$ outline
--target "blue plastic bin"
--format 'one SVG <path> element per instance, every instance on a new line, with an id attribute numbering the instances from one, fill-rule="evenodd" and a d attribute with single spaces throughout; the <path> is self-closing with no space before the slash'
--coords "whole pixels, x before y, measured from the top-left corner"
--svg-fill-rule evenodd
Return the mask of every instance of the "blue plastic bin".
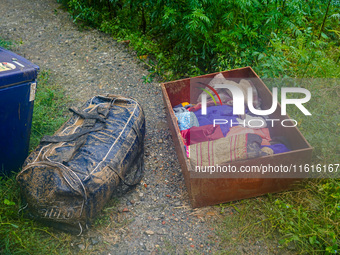
<path id="1" fill-rule="evenodd" d="M 24 58 L 0 47 L 0 175 L 9 175 L 13 171 L 17 171 L 22 165 L 28 154 L 33 110 L 39 67 L 31 63 Z"/>

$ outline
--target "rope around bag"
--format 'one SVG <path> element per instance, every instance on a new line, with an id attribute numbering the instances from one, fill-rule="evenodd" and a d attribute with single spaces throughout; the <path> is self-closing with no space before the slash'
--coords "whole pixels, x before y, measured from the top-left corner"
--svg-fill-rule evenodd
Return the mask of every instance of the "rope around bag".
<path id="1" fill-rule="evenodd" d="M 27 164 L 20 172 L 17 177 L 17 178 L 30 168 L 42 166 L 46 167 L 51 167 L 59 172 L 61 176 L 70 188 L 82 196 L 83 200 L 80 212 L 79 217 L 83 214 L 84 206 L 87 200 L 87 193 L 84 185 L 82 181 L 74 171 L 60 162 L 53 161 L 49 159 L 47 155 L 49 155 L 56 148 L 65 144 L 65 142 L 74 140 L 88 133 L 97 131 L 103 129 L 105 124 L 105 120 L 97 113 L 99 112 L 93 114 L 79 111 L 78 110 L 70 109 L 74 114 L 79 116 L 78 117 L 73 124 L 65 128 L 61 133 L 62 134 L 68 129 L 75 125 L 80 116 L 82 119 L 93 119 L 98 120 L 103 123 L 99 127 L 90 129 L 86 129 L 76 133 L 76 131 L 80 126 L 73 129 L 70 134 L 62 136 L 46 136 L 42 138 L 41 142 L 50 142 L 41 148 L 37 156 L 32 163 Z M 83 230 L 80 222 L 78 222 L 80 229 L 80 236 Z M 20 211 L 28 207 L 28 202 L 25 206 L 20 209 Z M 90 112 L 98 108 L 98 105 L 89 111 Z M 107 113 L 112 105 L 110 101 Z M 52 143 L 61 143 L 61 145 L 55 145 Z M 76 186 L 81 187 L 81 190 Z"/>
<path id="2" fill-rule="evenodd" d="M 60 174 L 67 184 L 75 191 L 83 197 L 83 201 L 81 207 L 79 217 L 74 218 L 76 221 L 78 218 L 78 224 L 80 228 L 80 232 L 78 236 L 82 235 L 83 229 L 80 222 L 79 223 L 79 219 L 82 215 L 84 210 L 84 207 L 87 201 L 87 195 L 85 187 L 83 183 L 79 177 L 69 168 L 58 162 L 49 161 L 39 161 L 41 162 L 36 162 L 28 164 L 18 175 L 31 168 L 41 166 L 49 166 L 54 168 L 52 169 L 56 169 L 59 170 Z M 74 182 L 80 184 L 83 192 L 80 191 L 73 186 L 66 177 L 66 176 L 70 177 L 71 180 L 72 176 L 68 174 L 71 173 L 77 178 L 72 180 L 74 181 Z M 18 213 L 28 207 L 28 202 L 25 206 L 19 209 Z M 63 168 L 66 168 L 66 171 L 63 171 Z"/>
<path id="3" fill-rule="evenodd" d="M 63 129 L 60 134 L 62 134 L 70 128 L 75 127 L 69 134 L 62 136 L 47 136 L 43 138 L 41 142 L 48 142 L 51 143 L 42 147 L 39 152 L 33 163 L 28 163 L 18 175 L 18 177 L 30 168 L 42 166 L 48 166 L 56 169 L 68 185 L 75 191 L 83 197 L 83 202 L 81 208 L 80 216 L 82 215 L 87 199 L 87 193 L 83 182 L 73 170 L 61 163 L 53 161 L 48 158 L 52 151 L 61 146 L 66 142 L 74 140 L 83 135 L 93 132 L 98 131 L 104 127 L 103 118 L 97 113 L 90 113 L 93 111 L 98 110 L 99 106 L 104 104 L 107 108 L 108 113 L 113 105 L 114 106 L 117 101 L 124 101 L 135 105 L 134 110 L 130 112 L 129 123 L 139 104 L 135 100 L 123 97 L 108 94 L 107 96 L 96 96 L 99 98 L 109 99 L 109 102 L 98 104 L 87 112 L 81 112 L 72 109 L 73 114 L 79 116 L 73 124 Z M 74 127 L 79 118 L 86 119 L 93 119 L 97 120 L 101 123 L 100 127 L 83 130 L 79 132 L 75 132 L 79 129 L 83 127 L 83 125 Z M 110 167 L 110 168 L 122 181 L 126 186 L 135 186 L 138 182 L 138 177 L 134 176 L 133 183 L 127 183 L 124 177 L 122 176 L 116 171 Z M 80 231 L 79 235 L 82 235 L 83 228 L 78 220 Z M 90 104 L 91 104 L 96 97 L 92 97 Z M 20 209 L 25 209 L 27 206 Z M 136 133 L 135 127 L 133 128 Z"/>
<path id="4" fill-rule="evenodd" d="M 92 104 L 94 98 L 101 98 L 110 99 L 110 105 L 109 109 L 113 106 L 116 100 L 120 100 L 124 101 L 133 102 L 137 105 L 139 104 L 133 99 L 126 98 L 121 96 L 110 94 L 105 95 L 107 96 L 103 96 L 99 95 L 95 96 L 91 99 L 90 104 Z M 34 166 L 34 164 L 38 163 L 37 161 L 40 155 L 45 148 L 50 146 L 51 144 L 49 144 L 42 147 L 33 163 L 30 163 L 26 166 L 19 172 L 17 177 L 27 170 L 28 169 Z M 73 140 L 81 135 L 76 136 L 75 138 L 74 138 L 70 136 L 75 135 L 75 130 L 81 126 L 77 126 L 73 131 L 71 135 L 65 135 L 65 139 L 60 139 L 59 143 L 60 142 L 64 142 Z M 71 169 L 62 164 L 58 162 L 51 161 L 46 155 L 48 153 L 48 149 L 43 155 L 42 157 L 47 159 L 47 160 L 56 164 L 59 166 L 59 164 L 61 165 L 72 172 L 76 175 Z M 53 136 L 46 136 L 42 138 L 43 143 L 44 141 L 49 142 L 49 140 L 54 140 Z M 83 131 L 83 135 L 93 131 L 97 131 L 101 129 L 102 129 L 102 127 L 100 128 L 91 130 L 87 130 Z M 62 131 L 60 132 L 62 133 L 76 124 L 77 120 L 73 125 L 67 127 Z M 70 109 L 73 113 L 81 117 L 82 117 L 81 114 L 76 114 L 79 112 Z M 90 112 L 97 108 L 97 107 L 102 104 L 98 104 L 98 105 L 90 110 Z M 59 137 L 61 138 L 63 136 L 56 136 L 54 137 Z M 95 119 L 97 119 L 97 116 L 95 116 Z M 134 111 L 133 112 L 131 115 L 133 115 Z M 92 119 L 92 116 L 89 118 Z M 129 120 L 132 117 L 130 116 Z M 51 141 L 52 144 L 54 141 Z M 64 141 L 61 140 L 66 140 Z"/>
<path id="5" fill-rule="evenodd" d="M 75 174 L 73 170 L 67 167 L 59 162 L 51 161 L 46 154 L 49 154 L 49 152 L 53 151 L 54 147 L 56 147 L 51 144 L 46 144 L 48 145 L 43 146 L 39 152 L 33 163 L 30 163 L 21 170 L 18 175 L 17 178 L 24 172 L 29 169 L 35 166 L 47 165 L 56 167 L 58 169 L 65 169 L 74 174 L 80 182 L 80 183 L 83 188 L 85 196 L 84 198 L 86 199 L 86 191 L 84 186 L 82 182 L 79 177 Z M 45 142 L 56 143 L 63 142 L 63 144 L 68 141 L 71 141 L 81 136 L 91 132 L 96 131 L 103 129 L 104 124 L 96 128 L 83 130 L 77 133 L 76 132 L 77 128 L 82 127 L 80 126 L 76 127 L 71 134 L 66 135 L 62 136 L 44 136 L 41 140 L 41 142 Z M 78 110 L 70 109 L 74 114 L 79 116 L 85 119 L 97 119 L 101 121 L 105 120 L 97 114 L 82 113 Z M 75 122 L 71 125 L 65 128 L 61 133 L 63 134 L 65 130 L 75 125 L 78 119 L 78 117 Z M 40 156 L 42 152 L 46 147 L 47 149 L 41 157 L 41 161 L 36 162 Z M 64 175 L 62 174 L 63 177 L 72 189 L 74 189 L 72 185 L 68 182 Z M 96 109 L 100 104 L 90 110 L 90 112 Z M 109 109 L 111 108 L 113 99 L 112 97 L 110 104 Z M 96 96 L 90 100 L 92 101 Z M 47 148 L 51 146 L 53 148 Z"/>
<path id="6" fill-rule="evenodd" d="M 114 146 L 120 138 L 126 127 L 131 120 L 133 115 L 134 115 L 138 105 L 139 106 L 140 106 L 135 100 L 122 97 L 118 98 L 115 98 L 111 103 L 111 105 L 115 103 L 116 100 L 120 100 L 127 101 L 130 103 L 135 103 L 135 106 L 132 113 L 131 113 L 129 118 L 125 124 L 124 128 L 123 129 L 118 136 L 104 157 L 97 165 L 84 179 L 84 181 L 87 181 L 96 170 L 106 159 L 109 153 L 110 153 Z M 106 97 L 101 97 L 104 98 Z"/>

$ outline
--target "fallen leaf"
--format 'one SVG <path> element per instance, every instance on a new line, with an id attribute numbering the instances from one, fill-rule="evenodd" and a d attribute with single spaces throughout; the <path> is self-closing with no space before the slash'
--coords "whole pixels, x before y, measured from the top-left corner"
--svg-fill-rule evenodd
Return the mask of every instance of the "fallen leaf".
<path id="1" fill-rule="evenodd" d="M 213 211 L 210 211 L 206 213 L 206 216 L 214 216 L 217 214 Z"/>

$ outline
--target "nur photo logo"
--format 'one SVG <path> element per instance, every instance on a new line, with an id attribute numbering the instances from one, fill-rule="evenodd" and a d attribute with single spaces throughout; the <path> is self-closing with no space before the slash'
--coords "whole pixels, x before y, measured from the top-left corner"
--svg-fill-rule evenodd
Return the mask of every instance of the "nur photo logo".
<path id="1" fill-rule="evenodd" d="M 207 115 L 208 95 L 217 107 L 224 105 L 218 92 L 226 92 L 230 95 L 232 99 L 229 103 L 232 107 L 233 115 L 243 116 L 250 113 L 254 116 L 268 116 L 272 114 L 276 111 L 278 106 L 279 88 L 273 86 L 272 91 L 271 106 L 264 109 L 254 106 L 254 87 L 249 86 L 246 90 L 232 84 L 214 84 L 214 87 L 202 82 L 197 83 L 206 87 L 195 87 L 203 91 L 200 96 L 201 110 L 202 115 Z M 303 105 L 311 100 L 311 92 L 305 88 L 287 87 L 282 87 L 280 90 L 281 116 L 287 116 L 287 105 L 294 105 L 306 116 L 310 116 L 312 115 L 308 109 Z M 231 128 L 234 125 L 240 125 L 256 128 L 260 128 L 269 125 L 273 128 L 278 121 L 283 127 L 295 127 L 299 123 L 293 119 L 286 119 L 282 120 L 278 119 L 273 119 L 266 117 L 268 118 L 262 118 L 238 119 L 238 122 L 230 120 L 219 118 L 213 120 L 214 127 L 217 125 L 229 124 Z M 289 98 L 288 94 L 292 95 L 299 98 Z M 219 105 L 217 102 L 218 99 Z"/>

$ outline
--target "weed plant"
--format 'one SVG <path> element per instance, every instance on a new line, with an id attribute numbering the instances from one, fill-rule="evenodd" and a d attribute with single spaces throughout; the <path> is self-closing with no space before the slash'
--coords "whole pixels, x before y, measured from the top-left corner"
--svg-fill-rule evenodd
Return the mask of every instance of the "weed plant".
<path id="1" fill-rule="evenodd" d="M 176 1 L 154 0 L 110 0 L 106 1 L 98 0 L 58 0 L 68 8 L 75 22 L 84 26 L 92 26 L 112 35 L 119 40 L 129 41 L 131 46 L 137 51 L 142 60 L 149 62 L 151 74 L 170 80 L 177 78 L 197 75 L 252 65 L 261 77 L 339 77 L 340 73 L 338 65 L 340 56 L 339 45 L 340 27 L 339 23 L 340 15 L 340 6 L 339 1 L 331 0 L 312 0 L 307 2 L 298 0 L 257 0 L 253 1 L 247 0 L 234 1 L 228 0 L 192 0 Z"/>
<path id="2" fill-rule="evenodd" d="M 4 39 L 0 37 L 0 47 L 7 48 L 9 48 L 12 44 L 12 42 Z"/>
<path id="3" fill-rule="evenodd" d="M 37 94 L 34 105 L 34 110 L 32 122 L 32 126 L 30 142 L 30 148 L 31 150 L 36 147 L 39 143 L 40 139 L 45 135 L 51 135 L 66 121 L 67 113 L 67 104 L 68 100 L 64 95 L 64 89 L 59 85 L 54 84 L 49 81 L 50 73 L 49 71 L 40 71 L 38 78 L 38 83 Z"/>

